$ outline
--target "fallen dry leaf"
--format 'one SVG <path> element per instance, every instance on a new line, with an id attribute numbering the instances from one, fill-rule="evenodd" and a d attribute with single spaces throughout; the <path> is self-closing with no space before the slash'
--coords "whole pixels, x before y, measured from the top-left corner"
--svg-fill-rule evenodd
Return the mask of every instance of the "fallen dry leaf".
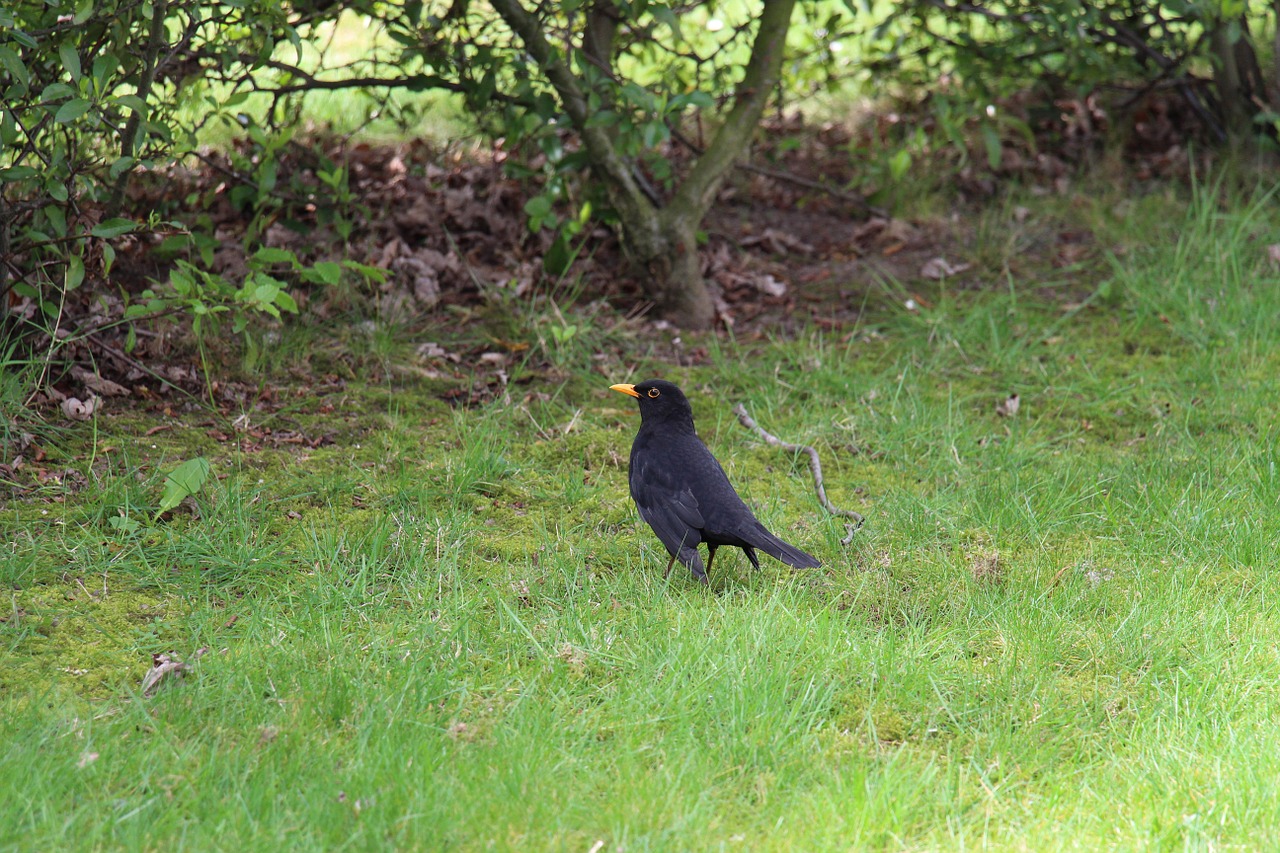
<path id="1" fill-rule="evenodd" d="M 772 228 L 766 228 L 761 234 L 749 236 L 741 240 L 741 245 L 745 247 L 758 246 L 773 254 L 780 255 L 785 255 L 792 251 L 803 254 L 812 254 L 814 250 L 813 246 L 788 233 Z"/>
<path id="2" fill-rule="evenodd" d="M 996 405 L 996 415 L 1003 417 L 1012 417 L 1016 415 L 1020 406 L 1020 398 L 1018 394 L 1014 393 Z"/>
<path id="3" fill-rule="evenodd" d="M 77 365 L 71 368 L 71 374 L 74 379 L 80 382 L 91 392 L 105 396 L 125 396 L 131 393 L 129 389 L 113 381 L 103 378 L 84 368 Z"/>
<path id="4" fill-rule="evenodd" d="M 933 280 L 940 280 L 947 277 L 956 275 L 971 268 L 972 264 L 962 263 L 955 264 L 939 256 L 928 260 L 921 268 L 920 273 L 922 277 Z"/>
<path id="5" fill-rule="evenodd" d="M 783 297 L 787 292 L 787 284 L 770 274 L 766 274 L 755 279 L 754 283 L 758 290 L 767 295 L 774 297 Z"/>
<path id="6" fill-rule="evenodd" d="M 144 696 L 150 696 L 159 685 L 166 680 L 171 680 L 175 677 L 181 677 L 190 671 L 190 666 L 177 658 L 167 653 L 153 654 L 153 665 L 144 678 L 142 684 L 142 692 Z"/>
<path id="7" fill-rule="evenodd" d="M 101 398 L 96 395 L 91 395 L 85 402 L 75 397 L 70 397 L 63 400 L 61 406 L 63 412 L 69 419 L 83 421 L 91 418 L 101 402 Z"/>

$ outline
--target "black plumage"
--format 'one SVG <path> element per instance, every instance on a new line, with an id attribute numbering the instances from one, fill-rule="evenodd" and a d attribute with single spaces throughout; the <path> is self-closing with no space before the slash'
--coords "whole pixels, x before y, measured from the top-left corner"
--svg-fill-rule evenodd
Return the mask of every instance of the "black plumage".
<path id="1" fill-rule="evenodd" d="M 668 576 L 676 559 L 690 569 L 695 577 L 705 583 L 718 546 L 741 547 L 754 567 L 759 568 L 757 549 L 797 568 L 819 567 L 818 559 L 776 537 L 761 524 L 735 491 L 722 467 L 696 433 L 691 406 L 676 384 L 661 380 L 649 380 L 635 385 L 623 384 L 610 386 L 615 390 L 637 398 L 642 421 L 631 450 L 629 473 L 630 492 L 643 519 L 651 526 L 671 556 L 664 577 Z M 704 541 L 709 549 L 705 570 L 696 546 Z"/>

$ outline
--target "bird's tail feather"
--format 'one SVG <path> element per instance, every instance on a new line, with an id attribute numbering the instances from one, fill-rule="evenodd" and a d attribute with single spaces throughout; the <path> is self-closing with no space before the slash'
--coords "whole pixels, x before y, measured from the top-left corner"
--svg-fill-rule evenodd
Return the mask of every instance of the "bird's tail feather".
<path id="1" fill-rule="evenodd" d="M 821 566 L 820 561 L 811 555 L 782 540 L 766 530 L 761 525 L 757 541 L 752 543 L 758 549 L 795 568 L 816 568 Z"/>

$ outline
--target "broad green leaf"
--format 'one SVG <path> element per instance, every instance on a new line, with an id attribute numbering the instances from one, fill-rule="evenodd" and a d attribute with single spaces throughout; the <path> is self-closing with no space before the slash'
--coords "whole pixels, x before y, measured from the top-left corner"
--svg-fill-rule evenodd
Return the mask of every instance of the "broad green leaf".
<path id="1" fill-rule="evenodd" d="M 197 493 L 204 485 L 209 475 L 210 463 L 206 457 L 196 457 L 181 464 L 167 475 L 160 503 L 156 513 L 157 517 L 177 507 L 184 499 Z"/>
<path id="2" fill-rule="evenodd" d="M 17 53 L 7 46 L 0 46 L 0 64 L 13 78 L 19 82 L 24 90 L 30 86 L 29 73 Z"/>
<path id="3" fill-rule="evenodd" d="M 42 211 L 51 229 L 56 237 L 63 237 L 67 236 L 67 224 L 64 210 L 59 205 L 48 205 Z"/>
<path id="4" fill-rule="evenodd" d="M 281 290 L 276 295 L 275 300 L 275 304 L 280 309 L 289 313 L 298 314 L 298 307 L 296 301 L 288 292 Z"/>
<path id="5" fill-rule="evenodd" d="M 39 48 L 39 42 L 34 38 L 23 30 L 15 28 L 9 31 L 9 36 L 15 41 L 25 47 L 33 50 Z"/>
<path id="6" fill-rule="evenodd" d="M 90 231 L 91 236 L 109 239 L 131 232 L 138 227 L 138 223 L 124 218 L 113 218 L 100 223 Z"/>
<path id="7" fill-rule="evenodd" d="M 524 211 L 529 217 L 546 218 L 552 211 L 552 206 L 551 201 L 546 195 L 538 195 L 529 199 L 524 206 Z"/>
<path id="8" fill-rule="evenodd" d="M 142 525 L 138 520 L 124 516 L 113 516 L 108 519 L 108 525 L 114 530 L 127 535 L 132 534 L 138 531 Z"/>
<path id="9" fill-rule="evenodd" d="M 129 156 L 124 156 L 119 158 L 113 163 L 109 169 L 109 174 L 112 179 L 116 179 L 123 173 L 133 168 L 137 162 L 136 158 Z"/>
<path id="10" fill-rule="evenodd" d="M 642 130 L 642 139 L 646 148 L 654 148 L 667 140 L 670 135 L 670 130 L 662 121 L 652 121 L 644 124 Z"/>
<path id="11" fill-rule="evenodd" d="M 252 262 L 265 265 L 282 263 L 297 264 L 297 259 L 295 253 L 289 250 L 273 247 L 262 247 L 255 252 L 251 259 Z"/>
<path id="12" fill-rule="evenodd" d="M 91 105 L 88 100 L 81 98 L 75 98 L 64 103 L 57 111 L 54 117 L 55 122 L 62 124 L 69 124 L 84 115 L 89 109 Z"/>
<path id="13" fill-rule="evenodd" d="M 135 112 L 141 113 L 144 117 L 148 112 L 146 104 L 141 98 L 134 94 L 126 94 L 114 98 L 114 102 Z"/>
<path id="14" fill-rule="evenodd" d="M 93 63 L 92 76 L 98 91 L 109 91 L 108 78 L 115 73 L 119 67 L 119 61 L 113 54 L 105 53 L 96 57 Z"/>
<path id="15" fill-rule="evenodd" d="M 313 266 L 322 282 L 329 285 L 337 285 L 340 281 L 342 268 L 338 263 L 327 261 L 320 261 Z"/>
<path id="16" fill-rule="evenodd" d="M 912 166 L 912 155 L 906 148 L 898 150 L 889 160 L 890 177 L 895 181 L 901 180 Z"/>
<path id="17" fill-rule="evenodd" d="M 388 271 L 382 268 L 370 265 L 363 264 L 352 260 L 344 260 L 341 266 L 355 272 L 371 282 L 381 284 L 387 281 L 389 275 Z"/>
<path id="18" fill-rule="evenodd" d="M 58 49 L 60 59 L 64 69 L 69 75 L 72 80 L 78 82 L 82 75 L 81 64 L 79 56 L 74 46 L 70 44 L 62 44 Z"/>
<path id="19" fill-rule="evenodd" d="M 279 291 L 279 285 L 271 283 L 264 283 L 256 286 L 252 295 L 252 301 L 268 305 L 274 303 L 275 296 Z"/>
<path id="20" fill-rule="evenodd" d="M 83 260 L 77 256 L 72 256 L 69 260 L 67 268 L 64 277 L 64 288 L 68 291 L 74 290 L 82 284 L 85 276 L 85 268 Z"/>

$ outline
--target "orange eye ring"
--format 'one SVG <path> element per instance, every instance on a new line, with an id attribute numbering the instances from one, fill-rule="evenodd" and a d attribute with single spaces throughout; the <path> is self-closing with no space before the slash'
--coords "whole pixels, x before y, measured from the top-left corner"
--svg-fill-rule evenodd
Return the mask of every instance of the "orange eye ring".
<path id="1" fill-rule="evenodd" d="M 659 390 L 655 388 L 650 388 L 647 393 L 647 396 L 651 398 L 656 398 L 660 396 Z"/>

